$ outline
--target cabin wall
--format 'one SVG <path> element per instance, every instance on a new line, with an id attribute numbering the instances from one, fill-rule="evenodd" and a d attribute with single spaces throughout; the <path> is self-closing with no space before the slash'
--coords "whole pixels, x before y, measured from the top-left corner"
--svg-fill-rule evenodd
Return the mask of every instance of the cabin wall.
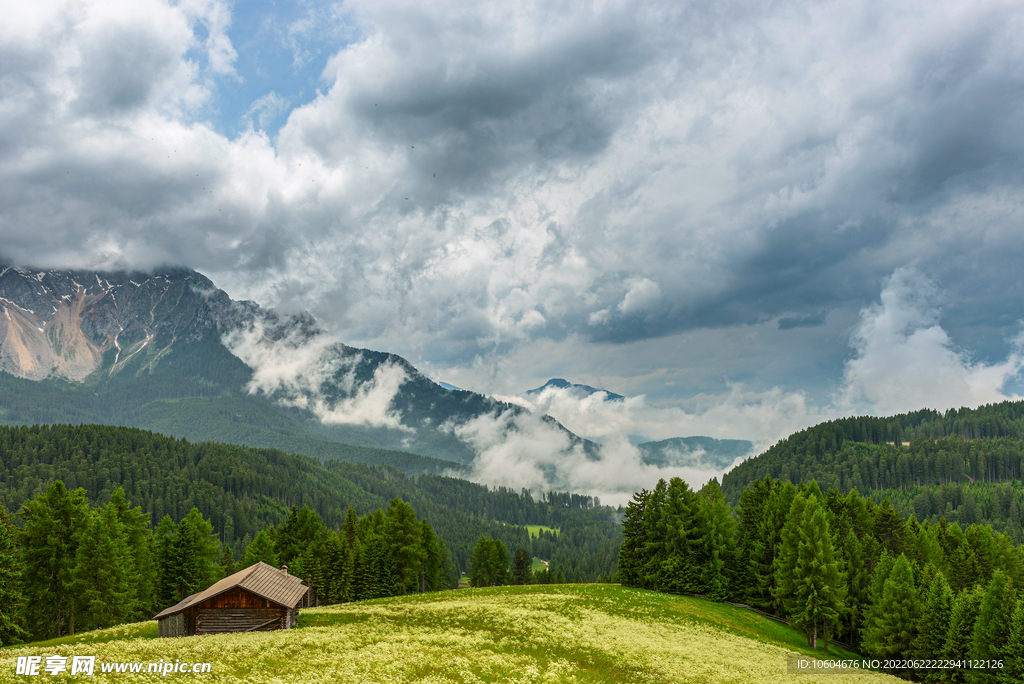
<path id="1" fill-rule="evenodd" d="M 294 607 L 283 606 L 239 587 L 234 587 L 198 604 L 193 605 L 181 612 L 158 620 L 158 635 L 162 637 L 185 636 L 201 634 L 289 629 L 298 621 L 298 608 L 304 603 L 301 601 Z"/>
<path id="2" fill-rule="evenodd" d="M 196 634 L 196 629 L 195 610 L 189 609 L 160 619 L 158 622 L 158 637 L 173 637 L 190 636 Z"/>
<path id="3" fill-rule="evenodd" d="M 174 637 L 185 636 L 184 623 L 184 617 L 183 613 L 178 613 L 160 619 L 158 622 L 158 637 Z"/>
<path id="4" fill-rule="evenodd" d="M 279 606 L 271 608 L 213 608 L 199 609 L 196 627 L 196 634 L 208 634 L 234 632 L 259 631 L 270 631 L 284 628 L 287 621 L 287 609 Z"/>
<path id="5" fill-rule="evenodd" d="M 268 631 L 288 628 L 287 608 L 239 587 L 234 587 L 197 605 L 196 634 L 255 631 Z"/>

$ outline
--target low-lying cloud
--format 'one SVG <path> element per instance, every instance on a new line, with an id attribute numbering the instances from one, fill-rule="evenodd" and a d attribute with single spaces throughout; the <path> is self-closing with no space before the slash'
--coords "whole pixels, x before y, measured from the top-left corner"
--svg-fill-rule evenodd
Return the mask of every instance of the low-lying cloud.
<path id="1" fill-rule="evenodd" d="M 651 487 L 660 478 L 681 477 L 696 488 L 713 478 L 721 478 L 724 468 L 685 466 L 660 467 L 644 463 L 637 447 L 623 438 L 610 440 L 601 446 L 597 454 L 588 455 L 582 444 L 573 444 L 566 432 L 547 421 L 539 414 L 506 412 L 498 416 L 480 416 L 454 429 L 454 433 L 473 447 L 477 454 L 472 466 L 471 478 L 482 483 L 539 491 L 568 490 L 598 496 L 604 504 L 625 505 L 636 491 Z"/>
<path id="2" fill-rule="evenodd" d="M 497 398 L 519 404 L 535 412 L 550 415 L 578 435 L 602 442 L 626 439 L 634 442 L 655 441 L 684 436 L 706 436 L 718 439 L 749 439 L 762 448 L 811 423 L 826 419 L 832 413 L 815 408 L 801 392 L 785 392 L 777 388 L 763 392 L 754 392 L 735 382 L 727 394 L 719 396 L 702 395 L 686 400 L 685 405 L 669 406 L 649 405 L 644 395 L 629 397 L 622 401 L 606 401 L 602 392 L 581 398 L 569 389 L 549 387 L 539 394 Z"/>
<path id="3" fill-rule="evenodd" d="M 391 409 L 392 401 L 407 378 L 405 370 L 392 362 L 378 365 L 369 381 L 356 385 L 354 377 L 355 369 L 362 361 L 361 354 L 347 352 L 332 336 L 321 331 L 310 332 L 300 327 L 274 326 L 287 332 L 284 336 L 269 334 L 265 323 L 257 319 L 249 326 L 227 332 L 222 338 L 228 349 L 254 371 L 247 388 L 250 393 L 264 393 L 282 404 L 309 410 L 323 423 L 329 425 L 363 425 L 408 430 L 401 422 L 401 416 Z"/>

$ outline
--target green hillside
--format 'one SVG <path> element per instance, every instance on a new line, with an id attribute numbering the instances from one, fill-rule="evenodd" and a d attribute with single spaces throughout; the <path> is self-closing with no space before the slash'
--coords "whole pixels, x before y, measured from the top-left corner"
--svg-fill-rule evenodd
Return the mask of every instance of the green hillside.
<path id="1" fill-rule="evenodd" d="M 281 451 L 206 442 L 194 443 L 132 428 L 92 425 L 79 426 L 57 425 L 28 427 L 0 426 L 0 503 L 13 514 L 58 478 L 70 489 L 83 487 L 91 504 L 105 503 L 117 487 L 123 487 L 130 502 L 147 513 L 153 526 L 166 514 L 177 522 L 194 506 L 211 521 L 222 542 L 242 550 L 261 529 L 284 522 L 291 506 L 307 506 L 318 513 L 330 529 L 340 529 L 349 505 L 360 515 L 367 515 L 396 497 L 406 501 L 431 522 L 451 552 L 456 569 L 466 570 L 473 546 L 482 534 L 502 540 L 509 549 L 523 548 L 555 563 L 567 579 L 589 581 L 614 571 L 621 528 L 613 519 L 614 508 L 595 506 L 592 497 L 553 492 L 535 500 L 530 493 L 488 487 L 455 478 L 425 474 L 413 479 L 393 467 L 318 460 Z M 526 525 L 539 524 L 562 529 L 562 534 L 530 540 Z"/>
<path id="2" fill-rule="evenodd" d="M 798 432 L 777 443 L 762 454 L 746 461 L 729 472 L 723 480 L 723 489 L 733 502 L 748 484 L 767 475 L 796 482 L 815 479 L 822 488 L 835 487 L 841 491 L 903 487 L 919 485 L 1018 480 L 1024 477 L 1024 402 L 1004 402 L 975 409 L 951 410 L 943 414 L 928 410 L 888 417 L 854 417 L 826 422 Z"/>
<path id="3" fill-rule="evenodd" d="M 425 437 L 418 446 L 442 458 L 427 457 L 387 447 L 398 443 L 408 434 L 390 435 L 393 431 L 340 426 L 324 427 L 310 413 L 276 404 L 263 396 L 255 396 L 243 391 L 252 371 L 220 345 L 201 342 L 187 346 L 187 353 L 174 349 L 153 368 L 137 374 L 122 372 L 103 379 L 104 369 L 84 385 L 53 381 L 30 381 L 0 371 L 0 424 L 21 425 L 64 423 L 81 424 L 92 423 L 136 427 L 194 441 L 211 441 L 287 451 L 318 458 L 397 467 L 407 474 L 462 472 L 465 466 L 453 461 L 452 453 L 464 459 L 464 445 L 432 444 Z"/>
<path id="4" fill-rule="evenodd" d="M 941 518 L 961 525 L 984 524 L 1010 536 L 1016 543 L 1024 542 L 1024 402 L 1008 402 L 971 409 L 952 410 L 942 414 L 928 410 L 887 418 L 857 417 L 827 422 L 796 433 L 778 443 L 760 455 L 743 462 L 724 476 L 721 488 L 730 502 L 737 502 L 746 486 L 767 476 L 796 483 L 816 481 L 823 491 L 833 487 L 842 494 L 854 489 L 880 503 L 886 497 L 906 518 L 913 514 L 920 521 L 938 522 Z"/>
<path id="5" fill-rule="evenodd" d="M 801 633 L 748 611 L 698 599 L 670 596 L 611 585 L 562 585 L 451 591 L 302 610 L 296 630 L 167 639 L 157 639 L 151 622 L 3 650 L 1 668 L 12 668 L 18 655 L 97 655 L 95 681 L 114 681 L 127 675 L 101 673 L 103 665 L 118 662 L 210 662 L 211 668 L 202 681 L 359 682 L 731 682 L 896 682 L 895 678 L 879 673 L 846 674 L 841 677 L 786 674 L 787 654 L 806 653 Z M 833 653 L 832 657 L 855 657 L 847 652 Z"/>

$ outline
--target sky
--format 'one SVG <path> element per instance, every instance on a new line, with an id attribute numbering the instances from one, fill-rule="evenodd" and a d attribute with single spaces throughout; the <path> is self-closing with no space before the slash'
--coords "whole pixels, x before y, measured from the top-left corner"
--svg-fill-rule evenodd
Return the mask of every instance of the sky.
<path id="1" fill-rule="evenodd" d="M 840 415 L 972 406 L 1019 396 L 1024 357 L 1024 7 L 1018 2 L 415 2 L 223 2 L 215 0 L 18 3 L 0 16 L 0 256 L 20 266 L 111 269 L 182 265 L 200 270 L 232 296 L 288 311 L 309 310 L 338 341 L 403 355 L 431 378 L 510 399 L 557 376 L 629 396 L 614 407 L 552 393 L 529 401 L 588 438 L 613 440 L 625 435 L 654 439 L 699 434 L 769 443 L 792 431 Z"/>

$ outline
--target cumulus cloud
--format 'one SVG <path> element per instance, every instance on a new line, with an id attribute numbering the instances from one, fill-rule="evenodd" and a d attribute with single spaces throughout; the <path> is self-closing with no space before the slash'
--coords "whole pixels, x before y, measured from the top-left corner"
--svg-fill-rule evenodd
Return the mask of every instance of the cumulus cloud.
<path id="1" fill-rule="evenodd" d="M 912 267 L 897 269 L 884 285 L 880 302 L 861 311 L 861 323 L 850 339 L 857 356 L 847 362 L 839 404 L 848 409 L 867 409 L 882 416 L 925 408 L 943 410 L 1020 399 L 1017 395 L 1004 393 L 1003 389 L 1007 382 L 1019 376 L 1024 367 L 1024 333 L 1017 335 L 1012 342 L 1012 351 L 1003 361 L 991 364 L 973 360 L 968 351 L 957 348 L 941 325 L 941 293 L 937 285 Z"/>
<path id="2" fill-rule="evenodd" d="M 1015 275 L 1024 256 L 1021 156 L 1024 152 L 1024 17 L 1013 3 L 941 0 L 922 13 L 915 3 L 812 2 L 689 4 L 619 0 L 602 4 L 354 1 L 311 10 L 276 33 L 295 65 L 310 63 L 307 39 L 334 40 L 318 92 L 242 103 L 254 124 L 231 138 L 210 121 L 237 78 L 238 52 L 230 39 L 231 5 L 220 0 L 84 2 L 23 3 L 0 22 L 0 243 L 11 262 L 59 267 L 182 264 L 202 270 L 233 295 L 286 309 L 311 309 L 340 339 L 455 370 L 492 367 L 459 386 L 510 393 L 504 376 L 540 374 L 550 362 L 536 354 L 523 369 L 506 361 L 555 344 L 580 367 L 634 350 L 631 393 L 660 399 L 598 418 L 595 408 L 548 407 L 597 435 L 604 419 L 633 435 L 672 436 L 689 433 L 768 439 L 816 415 L 801 388 L 834 386 L 848 350 L 838 329 L 876 296 L 878 279 L 915 258 L 949 293 L 944 329 L 926 319 L 910 332 L 890 333 L 865 317 L 843 391 L 847 404 L 886 407 L 899 404 L 870 369 L 884 369 L 885 338 L 899 351 L 925 346 L 965 397 L 983 399 L 1013 367 L 968 360 L 939 331 L 1001 340 L 1023 315 L 1024 283 Z M 399 376 L 379 377 L 380 404 Z M 267 387 L 273 385 L 280 359 L 265 362 Z M 673 390 L 679 408 L 661 406 Z M 286 122 L 271 138 L 271 119 Z"/>

